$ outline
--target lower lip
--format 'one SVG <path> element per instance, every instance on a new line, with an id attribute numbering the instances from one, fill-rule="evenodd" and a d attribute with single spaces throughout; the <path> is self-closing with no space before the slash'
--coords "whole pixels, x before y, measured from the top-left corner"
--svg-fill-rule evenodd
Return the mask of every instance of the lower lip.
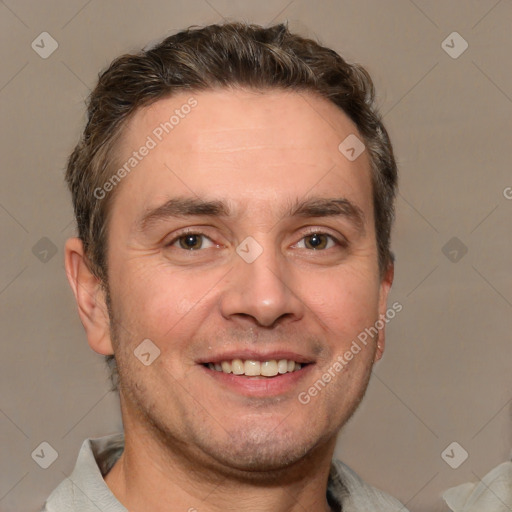
<path id="1" fill-rule="evenodd" d="M 205 372 L 218 383 L 242 395 L 254 397 L 265 397 L 281 395 L 294 390 L 297 386 L 300 380 L 306 377 L 310 372 L 313 364 L 307 364 L 299 370 L 289 373 L 283 374 L 279 374 L 273 377 L 249 377 L 242 375 L 229 374 L 210 369 L 204 366 L 202 367 Z"/>

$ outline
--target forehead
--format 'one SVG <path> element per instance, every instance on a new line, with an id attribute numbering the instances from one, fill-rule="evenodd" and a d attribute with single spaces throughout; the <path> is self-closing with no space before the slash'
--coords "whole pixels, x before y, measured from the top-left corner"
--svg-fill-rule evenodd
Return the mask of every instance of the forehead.
<path id="1" fill-rule="evenodd" d="M 274 90 L 264 91 L 232 90 L 223 89 L 197 92 L 183 92 L 161 100 L 136 112 L 125 128 L 118 150 L 118 164 L 123 165 L 131 158 L 138 159 L 122 187 L 127 190 L 123 193 L 134 207 L 142 202 L 146 208 L 172 195 L 199 195 L 239 202 L 240 207 L 277 200 L 281 197 L 288 202 L 301 198 L 311 190 L 317 195 L 336 195 L 351 196 L 371 209 L 371 188 L 369 159 L 366 150 L 352 162 L 337 147 L 350 135 L 360 136 L 355 125 L 342 110 L 330 102 L 311 93 Z M 149 147 L 142 158 L 139 153 L 142 147 Z"/>

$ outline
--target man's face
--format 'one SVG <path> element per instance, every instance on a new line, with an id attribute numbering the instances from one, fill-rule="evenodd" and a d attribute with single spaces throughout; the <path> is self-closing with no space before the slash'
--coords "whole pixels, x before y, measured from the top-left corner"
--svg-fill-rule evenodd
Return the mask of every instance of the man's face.
<path id="1" fill-rule="evenodd" d="M 144 431 L 151 423 L 169 446 L 208 466 L 269 471 L 293 463 L 317 447 L 331 442 L 355 409 L 366 389 L 375 355 L 376 339 L 370 342 L 305 405 L 298 395 L 307 390 L 349 349 L 354 339 L 383 313 L 391 278 L 379 279 L 369 159 L 366 151 L 350 162 L 337 147 L 350 134 L 358 134 L 355 125 L 335 106 L 310 94 L 221 90 L 177 95 L 137 112 L 127 126 L 117 155 L 120 167 L 151 138 L 156 143 L 118 186 L 111 213 L 108 246 L 109 284 L 114 322 L 113 344 L 119 367 L 125 427 Z M 161 352 L 147 367 L 133 353 L 148 338 Z M 178 109 L 181 119 L 168 134 L 157 129 Z M 286 369 L 286 373 L 269 376 L 234 375 L 241 371 L 258 373 L 258 368 L 270 374 Z M 181 110 L 192 95 L 198 105 Z M 230 374 L 208 366 L 208 362 L 223 366 Z M 295 366 L 289 360 L 303 364 L 299 371 L 287 371 Z"/>

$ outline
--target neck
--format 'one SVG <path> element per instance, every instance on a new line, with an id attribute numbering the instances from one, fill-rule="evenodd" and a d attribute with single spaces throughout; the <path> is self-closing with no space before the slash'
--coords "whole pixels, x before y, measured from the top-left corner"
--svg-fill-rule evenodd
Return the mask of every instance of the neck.
<path id="1" fill-rule="evenodd" d="M 105 478 L 105 482 L 118 500 L 131 512 L 167 512 L 171 509 L 192 512 L 248 511 L 255 512 L 302 512 L 306 510 L 313 512 L 330 512 L 326 497 L 327 484 L 336 438 L 331 439 L 300 460 L 285 468 L 265 472 L 247 471 L 221 466 L 199 454 L 191 457 L 190 447 L 171 446 L 156 435 L 154 430 L 135 425 L 123 418 L 125 427 L 125 445 L 124 452 Z"/>

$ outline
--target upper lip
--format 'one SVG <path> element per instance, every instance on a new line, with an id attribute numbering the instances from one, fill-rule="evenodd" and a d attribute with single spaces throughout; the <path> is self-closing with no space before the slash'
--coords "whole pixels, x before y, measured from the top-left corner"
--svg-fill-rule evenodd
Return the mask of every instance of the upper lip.
<path id="1" fill-rule="evenodd" d="M 312 363 L 314 362 L 313 358 L 288 350 L 274 350 L 265 352 L 253 350 L 233 350 L 216 354 L 212 354 L 197 360 L 197 364 L 216 363 L 220 363 L 224 361 L 231 361 L 235 359 L 261 361 L 280 360 L 285 359 L 294 361 L 303 364 Z"/>

